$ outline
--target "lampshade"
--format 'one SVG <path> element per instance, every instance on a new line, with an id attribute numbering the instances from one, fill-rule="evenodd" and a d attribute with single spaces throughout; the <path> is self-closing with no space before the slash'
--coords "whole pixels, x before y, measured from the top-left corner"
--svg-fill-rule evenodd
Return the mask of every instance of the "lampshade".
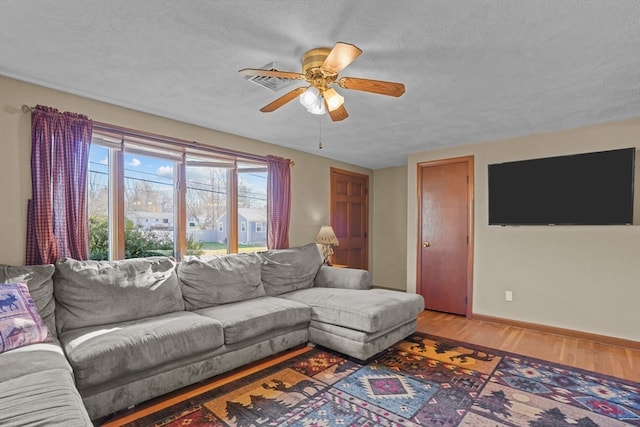
<path id="1" fill-rule="evenodd" d="M 344 102 L 344 98 L 336 91 L 332 87 L 324 91 L 324 95 L 327 105 L 328 111 L 333 111 L 342 106 Z"/>
<path id="2" fill-rule="evenodd" d="M 307 111 L 313 114 L 318 115 L 322 115 L 326 113 L 326 111 L 324 103 L 324 98 L 320 96 L 317 100 L 315 104 L 308 108 L 307 107 Z"/>
<path id="3" fill-rule="evenodd" d="M 322 226 L 315 240 L 316 243 L 326 245 L 338 245 L 339 242 L 332 227 L 330 226 Z"/>
<path id="4" fill-rule="evenodd" d="M 320 96 L 318 91 L 315 87 L 311 86 L 299 96 L 300 103 L 306 108 L 308 109 L 316 104 Z"/>
<path id="5" fill-rule="evenodd" d="M 319 92 L 316 88 L 312 86 L 302 93 L 299 97 L 300 102 L 310 113 L 318 115 L 322 115 L 326 113 L 323 97 L 319 95 Z"/>

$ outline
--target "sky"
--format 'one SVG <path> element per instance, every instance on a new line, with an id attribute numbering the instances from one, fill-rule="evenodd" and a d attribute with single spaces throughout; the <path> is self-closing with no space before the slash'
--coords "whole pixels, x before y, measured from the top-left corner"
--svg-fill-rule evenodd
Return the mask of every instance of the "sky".
<path id="1" fill-rule="evenodd" d="M 125 169 L 127 177 L 147 180 L 159 184 L 172 185 L 173 175 L 173 162 L 169 160 L 165 159 L 139 155 L 134 153 L 125 153 L 124 157 L 125 165 Z M 108 171 L 108 148 L 96 144 L 92 144 L 89 158 L 91 171 L 99 172 L 103 174 L 106 185 L 106 175 Z M 252 192 L 266 194 L 266 174 L 247 173 L 242 175 L 242 178 L 250 188 Z M 198 168 L 190 168 L 189 173 L 189 180 L 198 180 Z M 206 181 L 207 172 L 206 168 L 202 168 L 202 179 Z"/>

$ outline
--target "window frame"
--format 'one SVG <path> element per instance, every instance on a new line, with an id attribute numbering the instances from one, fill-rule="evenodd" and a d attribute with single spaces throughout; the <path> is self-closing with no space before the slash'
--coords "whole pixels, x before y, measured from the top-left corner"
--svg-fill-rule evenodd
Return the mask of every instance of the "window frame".
<path id="1" fill-rule="evenodd" d="M 125 259 L 125 176 L 124 153 L 137 153 L 144 156 L 160 158 L 174 162 L 174 257 L 180 261 L 187 253 L 187 237 L 188 225 L 186 204 L 187 188 L 186 172 L 187 166 L 221 166 L 227 169 L 227 253 L 239 253 L 238 200 L 238 175 L 247 168 L 239 169 L 238 164 L 251 165 L 251 170 L 267 171 L 267 162 L 265 157 L 179 139 L 103 124 L 94 124 L 92 139 L 92 144 L 103 146 L 109 149 L 109 201 L 108 205 L 109 241 L 109 259 L 114 260 Z"/>

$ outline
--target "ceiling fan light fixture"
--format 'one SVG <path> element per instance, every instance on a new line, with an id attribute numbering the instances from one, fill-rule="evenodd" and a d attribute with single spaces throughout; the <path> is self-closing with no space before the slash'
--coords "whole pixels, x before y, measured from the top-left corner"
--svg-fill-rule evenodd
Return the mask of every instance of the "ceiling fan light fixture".
<path id="1" fill-rule="evenodd" d="M 307 109 L 311 108 L 317 104 L 320 97 L 319 91 L 315 87 L 311 86 L 304 92 L 300 95 L 299 99 L 301 104 Z"/>
<path id="2" fill-rule="evenodd" d="M 344 101 L 344 97 L 342 97 L 334 88 L 329 88 L 324 91 L 324 97 L 326 101 L 328 111 L 333 111 L 339 108 L 343 105 Z"/>
<path id="3" fill-rule="evenodd" d="M 310 87 L 304 92 L 299 96 L 300 103 L 306 108 L 308 112 L 318 115 L 322 115 L 326 113 L 323 97 L 319 93 L 318 89 L 312 86 Z"/>
<path id="4" fill-rule="evenodd" d="M 317 99 L 316 103 L 310 107 L 306 108 L 308 109 L 306 110 L 312 114 L 318 115 L 322 115 L 326 113 L 326 111 L 323 97 L 319 96 Z"/>

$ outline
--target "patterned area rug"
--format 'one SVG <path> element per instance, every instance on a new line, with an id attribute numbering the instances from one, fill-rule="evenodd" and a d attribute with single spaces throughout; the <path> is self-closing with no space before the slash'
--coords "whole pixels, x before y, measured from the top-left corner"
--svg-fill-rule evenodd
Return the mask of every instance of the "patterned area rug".
<path id="1" fill-rule="evenodd" d="M 341 355 L 317 348 L 267 369 L 197 396 L 128 424 L 128 426 L 231 426 L 235 427 L 286 426 L 314 427 L 335 426 L 570 426 L 640 426 L 640 384 L 524 357 L 422 334 L 414 334 L 378 355 L 364 365 Z"/>

